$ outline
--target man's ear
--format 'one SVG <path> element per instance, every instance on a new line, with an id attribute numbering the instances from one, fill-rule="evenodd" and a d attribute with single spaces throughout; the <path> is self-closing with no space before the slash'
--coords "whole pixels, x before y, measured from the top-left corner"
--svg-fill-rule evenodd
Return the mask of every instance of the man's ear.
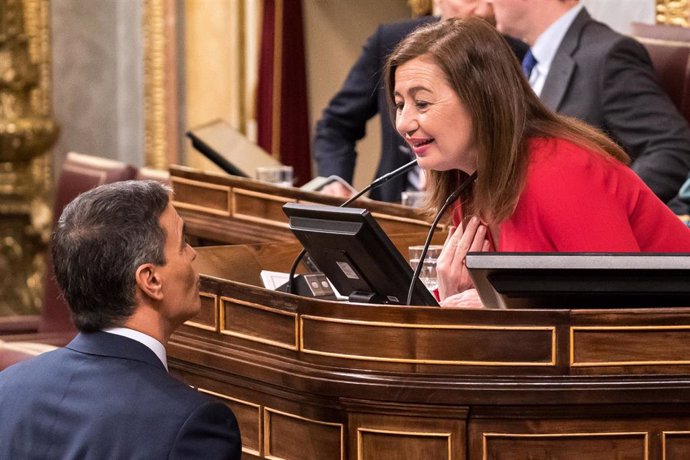
<path id="1" fill-rule="evenodd" d="M 135 277 L 136 283 L 140 291 L 145 295 L 155 300 L 161 300 L 163 297 L 162 280 L 156 269 L 155 264 L 147 263 L 139 266 L 135 273 Z"/>

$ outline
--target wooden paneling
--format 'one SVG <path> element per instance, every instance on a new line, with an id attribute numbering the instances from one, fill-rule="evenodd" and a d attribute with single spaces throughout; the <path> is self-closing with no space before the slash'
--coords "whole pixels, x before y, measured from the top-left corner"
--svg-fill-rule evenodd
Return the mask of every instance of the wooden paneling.
<path id="1" fill-rule="evenodd" d="M 551 433 L 529 434 L 494 433 L 484 433 L 482 459 L 489 460 L 521 460 L 532 458 L 559 460 L 581 459 L 594 460 L 608 460 L 614 458 L 645 460 L 649 458 L 647 433 L 603 433 L 597 432 L 585 433 Z"/>
<path id="2" fill-rule="evenodd" d="M 546 327 L 499 327 L 454 324 L 432 325 L 395 323 L 389 322 L 355 321 L 303 315 L 301 319 L 302 327 L 302 347 L 303 352 L 345 358 L 378 361 L 466 365 L 487 365 L 496 366 L 511 365 L 534 366 L 555 366 L 555 329 Z M 517 349 L 514 343 L 525 344 Z"/>
<path id="3" fill-rule="evenodd" d="M 261 406 L 222 394 L 201 388 L 197 389 L 202 392 L 210 395 L 227 405 L 233 412 L 237 420 L 241 435 L 242 447 L 243 452 L 257 455 L 261 455 L 262 428 L 262 417 Z"/>
<path id="4" fill-rule="evenodd" d="M 230 216 L 230 194 L 231 188 L 226 186 L 211 184 L 204 182 L 175 177 L 171 177 L 171 181 L 175 192 L 173 201 L 173 205 L 177 208 L 190 210 L 213 215 L 222 216 Z"/>
<path id="5" fill-rule="evenodd" d="M 680 431 L 678 432 L 663 432 L 662 435 L 662 458 L 665 460 L 671 460 L 689 458 L 690 456 L 690 431 Z"/>
<path id="6" fill-rule="evenodd" d="M 416 432 L 406 431 L 358 429 L 357 446 L 358 444 L 357 458 L 361 460 L 385 460 L 452 459 L 451 453 L 452 449 L 451 438 L 451 433 Z"/>
<path id="7" fill-rule="evenodd" d="M 430 406 L 410 406 L 407 414 L 395 414 L 397 408 L 393 405 L 372 402 L 367 404 L 363 401 L 358 401 L 353 404 L 346 403 L 351 413 L 349 419 L 351 457 L 359 460 L 400 459 L 449 459 L 460 460 L 465 458 L 465 439 L 467 410 L 450 411 Z"/>
<path id="8" fill-rule="evenodd" d="M 170 166 L 170 177 L 175 193 L 173 203 L 186 223 L 190 235 L 206 244 L 217 243 L 232 244 L 295 240 L 287 225 L 288 220 L 281 207 L 288 202 L 313 203 L 338 206 L 342 203 L 343 199 L 289 187 L 282 187 L 245 178 L 205 172 L 181 166 Z M 365 207 L 370 210 L 388 235 L 423 232 L 430 228 L 429 220 L 417 210 L 394 204 L 361 199 L 353 203 L 352 207 Z M 439 231 L 445 227 L 441 223 Z"/>
<path id="9" fill-rule="evenodd" d="M 571 366 L 576 367 L 599 366 L 618 366 L 686 364 L 690 364 L 690 325 L 679 325 L 675 326 L 636 326 L 598 327 L 571 327 Z"/>
<path id="10" fill-rule="evenodd" d="M 288 219 L 281 207 L 286 203 L 295 201 L 293 200 L 272 195 L 244 190 L 236 189 L 233 198 L 233 215 L 236 219 L 279 227 L 288 228 Z"/>
<path id="11" fill-rule="evenodd" d="M 201 307 L 199 312 L 193 319 L 186 322 L 186 325 L 208 330 L 217 331 L 219 326 L 218 296 L 201 292 L 200 295 L 200 299 Z"/>
<path id="12" fill-rule="evenodd" d="M 265 452 L 266 458 L 296 459 L 344 459 L 345 452 L 344 441 L 344 428 L 342 424 L 326 422 L 265 408 L 264 413 L 265 435 Z"/>
<path id="13" fill-rule="evenodd" d="M 221 333 L 240 338 L 284 348 L 297 350 L 298 346 L 297 339 L 297 314 L 287 312 L 253 303 L 240 301 L 221 297 L 221 318 L 222 326 Z"/>

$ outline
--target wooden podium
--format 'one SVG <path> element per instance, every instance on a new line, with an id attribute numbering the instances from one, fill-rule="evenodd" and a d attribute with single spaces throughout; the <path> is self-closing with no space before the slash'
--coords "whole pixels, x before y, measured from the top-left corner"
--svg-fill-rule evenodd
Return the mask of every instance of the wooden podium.
<path id="1" fill-rule="evenodd" d="M 202 313 L 179 329 L 168 344 L 171 371 L 193 386 L 226 402 L 239 418 L 245 458 L 332 459 L 674 459 L 686 458 L 690 450 L 690 308 L 594 310 L 473 310 L 351 304 L 305 298 L 263 289 L 258 278 L 260 269 L 286 271 L 300 248 L 295 242 L 199 248 L 196 264 L 201 274 Z M 414 239 L 401 237 L 394 240 L 402 249 Z"/>
<path id="2" fill-rule="evenodd" d="M 170 166 L 170 180 L 175 192 L 173 204 L 185 222 L 188 233 L 196 238 L 199 246 L 215 243 L 238 244 L 278 241 L 296 241 L 288 227 L 288 220 L 282 210 L 284 203 L 296 202 L 338 205 L 344 200 L 318 193 L 305 191 L 295 188 L 286 188 L 241 177 L 210 173 L 181 166 Z M 352 207 L 365 207 L 371 211 L 388 235 L 428 231 L 430 225 L 427 219 L 415 210 L 404 206 L 364 199 L 355 202 Z"/>

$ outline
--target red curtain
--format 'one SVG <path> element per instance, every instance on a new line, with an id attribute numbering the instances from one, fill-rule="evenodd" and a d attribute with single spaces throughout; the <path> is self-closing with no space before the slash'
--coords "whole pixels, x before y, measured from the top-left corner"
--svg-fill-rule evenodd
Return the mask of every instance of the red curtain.
<path id="1" fill-rule="evenodd" d="M 311 162 L 304 38 L 301 0 L 265 0 L 263 16 L 257 97 L 258 144 L 265 150 L 270 152 L 284 164 L 293 166 L 297 185 L 301 185 L 311 179 Z"/>

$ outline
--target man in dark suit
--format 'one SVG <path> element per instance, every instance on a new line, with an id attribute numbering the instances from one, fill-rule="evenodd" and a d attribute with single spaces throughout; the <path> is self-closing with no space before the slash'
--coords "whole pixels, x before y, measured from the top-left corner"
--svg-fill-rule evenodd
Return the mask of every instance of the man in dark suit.
<path id="1" fill-rule="evenodd" d="M 440 20 L 436 17 L 423 17 L 412 20 L 380 26 L 363 47 L 362 53 L 350 71 L 341 89 L 331 100 L 316 125 L 313 148 L 319 176 L 337 175 L 352 184 L 357 155 L 356 142 L 364 137 L 367 121 L 379 113 L 381 126 L 381 154 L 375 177 L 379 177 L 411 161 L 414 156 L 392 124 L 388 112 L 386 95 L 382 75 L 386 59 L 390 53 L 402 39 L 419 26 Z M 442 18 L 476 16 L 488 17 L 483 0 L 436 0 Z M 403 175 L 389 181 L 382 186 L 371 191 L 370 197 L 381 201 L 400 202 L 402 191 L 417 188 L 411 181 L 412 177 Z M 349 196 L 351 192 L 339 183 L 333 183 L 324 192 L 340 196 Z M 510 37 L 505 37 L 520 59 L 527 49 L 525 44 Z"/>
<path id="2" fill-rule="evenodd" d="M 498 30 L 521 38 L 531 46 L 531 53 L 536 59 L 528 76 L 531 86 L 548 107 L 560 113 L 578 118 L 601 129 L 622 146 L 633 159 L 632 167 L 662 201 L 667 202 L 675 196 L 690 170 L 690 127 L 658 84 L 649 56 L 643 46 L 632 38 L 619 34 L 603 24 L 592 19 L 585 8 L 576 0 L 489 0 L 493 6 Z"/>
<path id="3" fill-rule="evenodd" d="M 80 195 L 64 209 L 53 236 L 53 256 L 56 278 L 69 304 L 79 335 L 65 347 L 12 366 L 0 373 L 0 457 L 4 459 L 169 459 L 239 459 L 242 453 L 237 420 L 227 406 L 192 389 L 168 374 L 165 345 L 176 327 L 199 312 L 198 276 L 191 264 L 197 254 L 185 241 L 182 221 L 170 202 L 170 188 L 153 181 L 129 181 L 105 185 Z"/>

